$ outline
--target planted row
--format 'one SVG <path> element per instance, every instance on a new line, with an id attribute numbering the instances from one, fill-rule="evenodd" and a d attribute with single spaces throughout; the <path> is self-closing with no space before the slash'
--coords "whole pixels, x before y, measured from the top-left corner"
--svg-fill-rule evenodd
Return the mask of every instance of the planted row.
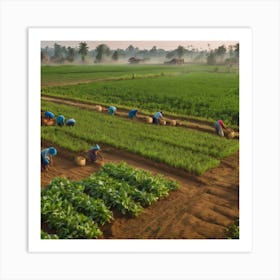
<path id="1" fill-rule="evenodd" d="M 154 177 L 148 172 L 143 172 L 135 169 L 123 163 L 118 164 L 106 164 L 98 173 L 93 174 L 89 177 L 78 182 L 74 182 L 63 178 L 56 178 L 41 192 L 41 215 L 43 223 L 47 225 L 49 229 L 56 232 L 59 239 L 87 239 L 98 238 L 102 236 L 102 232 L 99 226 L 112 222 L 113 218 L 112 210 L 117 210 L 126 215 L 136 216 L 142 212 L 144 206 L 148 206 L 162 197 L 166 197 L 170 191 L 179 188 L 177 183 L 159 176 Z M 56 239 L 51 235 L 41 233 L 41 239 Z M 130 172 L 132 177 L 138 176 L 143 178 L 139 180 L 128 180 Z M 122 170 L 125 175 L 123 178 L 113 175 Z"/>
<path id="2" fill-rule="evenodd" d="M 100 103 L 109 105 L 113 104 L 117 106 L 135 107 L 151 113 L 160 110 L 166 112 L 206 118 L 215 120 L 219 118 L 225 120 L 227 124 L 235 125 L 239 125 L 239 75 L 235 73 L 215 73 L 208 68 L 210 71 L 205 70 L 202 66 L 202 72 L 192 72 L 191 67 L 186 66 L 177 68 L 177 75 L 163 75 L 156 78 L 133 79 L 118 81 L 96 81 L 92 83 L 82 83 L 75 85 L 43 88 L 41 93 L 49 95 L 70 98 L 95 103 Z M 123 75 L 127 74 L 131 75 L 131 68 L 123 68 Z M 162 71 L 165 72 L 165 66 L 161 66 Z M 112 74 L 109 71 L 107 78 Z M 83 76 L 88 74 L 84 72 Z M 150 70 L 152 74 L 154 70 Z"/>
<path id="3" fill-rule="evenodd" d="M 239 146 L 238 141 L 226 139 L 215 135 L 186 129 L 187 128 L 149 125 L 142 123 L 114 117 L 96 112 L 83 110 L 70 106 L 42 101 L 42 110 L 63 111 L 66 117 L 69 115 L 74 116 L 79 124 L 71 130 L 67 127 L 42 127 L 41 132 L 42 138 L 75 152 L 84 150 L 89 148 L 90 143 L 103 143 L 141 155 L 155 161 L 163 162 L 169 165 L 197 174 L 201 174 L 210 168 L 217 166 L 220 162 L 220 158 L 227 156 L 238 150 Z"/>

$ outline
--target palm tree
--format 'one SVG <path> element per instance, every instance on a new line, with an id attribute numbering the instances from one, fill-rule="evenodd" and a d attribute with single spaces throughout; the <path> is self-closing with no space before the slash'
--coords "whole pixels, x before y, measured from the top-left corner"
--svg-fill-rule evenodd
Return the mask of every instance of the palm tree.
<path id="1" fill-rule="evenodd" d="M 82 56 L 82 60 L 84 63 L 85 59 L 85 58 L 88 53 L 88 51 L 89 47 L 88 47 L 86 42 L 81 42 L 79 45 L 79 54 L 83 55 Z"/>
<path id="2" fill-rule="evenodd" d="M 96 57 L 96 62 L 97 60 L 99 62 L 103 60 L 105 54 L 107 57 L 110 53 L 110 50 L 108 46 L 105 44 L 101 44 L 97 46 L 96 49 L 97 54 Z"/>

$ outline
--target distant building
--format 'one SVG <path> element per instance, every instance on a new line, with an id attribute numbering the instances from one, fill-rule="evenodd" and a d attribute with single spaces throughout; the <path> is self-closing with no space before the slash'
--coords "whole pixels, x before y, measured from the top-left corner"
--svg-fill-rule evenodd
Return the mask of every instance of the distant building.
<path id="1" fill-rule="evenodd" d="M 178 64 L 176 65 L 180 64 L 184 64 L 184 59 L 174 58 L 169 61 L 163 62 L 166 64 Z"/>
<path id="2" fill-rule="evenodd" d="M 146 60 L 144 59 L 137 58 L 135 57 L 131 57 L 131 59 L 130 57 L 128 61 L 130 61 L 128 62 L 133 64 L 143 62 Z"/>

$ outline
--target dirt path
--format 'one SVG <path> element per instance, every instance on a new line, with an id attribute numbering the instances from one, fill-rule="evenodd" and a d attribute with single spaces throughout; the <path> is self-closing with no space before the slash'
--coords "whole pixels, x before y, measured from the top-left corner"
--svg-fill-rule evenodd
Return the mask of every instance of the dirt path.
<path id="1" fill-rule="evenodd" d="M 212 122 L 185 117 L 176 117 L 168 115 L 164 115 L 167 120 L 176 120 L 177 125 L 187 128 L 201 131 L 209 133 L 215 134 L 215 130 Z M 53 97 L 42 95 L 41 98 L 43 100 L 61 104 L 73 106 L 92 111 L 96 111 L 96 104 L 91 104 L 86 102 L 74 100 L 73 99 L 57 97 Z M 118 108 L 115 116 L 127 119 L 128 117 L 128 110 L 122 108 Z M 138 113 L 136 118 L 132 121 L 136 121 L 145 123 L 145 118 L 150 115 L 142 113 Z M 103 110 L 101 113 L 108 114 L 108 111 Z M 236 132 L 236 138 L 240 138 L 238 132 Z M 167 121 L 167 125 L 171 125 L 168 123 Z M 98 104 L 101 105 L 103 104 Z"/>
<path id="2" fill-rule="evenodd" d="M 202 239 L 225 238 L 225 228 L 234 223 L 239 214 L 239 152 L 227 158 L 223 159 L 219 167 L 212 169 L 200 176 L 195 176 L 163 164 L 154 162 L 137 155 L 111 148 L 109 153 L 103 153 L 105 159 L 103 163 L 124 161 L 135 167 L 148 170 L 153 173 L 159 173 L 176 180 L 181 184 L 179 190 L 170 193 L 168 197 L 160 200 L 144 210 L 137 218 L 120 217 L 116 217 L 113 223 L 108 225 L 103 228 L 105 238 L 120 239 L 142 239 Z M 98 170 L 102 166 L 99 164 L 90 164 L 84 167 L 77 167 L 73 159 L 76 155 L 58 147 L 58 155 L 55 159 L 54 165 L 48 173 L 41 172 L 41 185 L 45 187 L 54 177 L 61 176 L 76 180 L 81 179 Z M 42 147 L 50 146 L 52 143 L 43 142 Z"/>

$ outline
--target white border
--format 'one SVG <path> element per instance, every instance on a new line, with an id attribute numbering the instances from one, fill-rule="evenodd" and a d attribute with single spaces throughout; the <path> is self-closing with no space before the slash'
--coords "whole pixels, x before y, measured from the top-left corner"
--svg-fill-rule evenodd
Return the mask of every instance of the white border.
<path id="1" fill-rule="evenodd" d="M 29 203 L 28 216 L 28 252 L 148 252 L 250 252 L 252 248 L 252 149 L 252 47 L 251 43 L 252 33 L 250 28 L 188 28 L 181 27 L 139 28 L 102 28 L 29 28 L 28 70 L 29 96 L 28 105 L 29 109 L 28 148 Z M 56 41 L 54 40 L 64 41 L 62 40 L 93 41 L 99 40 L 106 41 L 120 40 L 133 41 L 149 40 L 166 41 L 177 40 L 186 41 L 203 41 L 224 40 L 240 42 L 240 165 L 240 240 L 234 240 L 40 240 L 40 159 L 38 155 L 40 151 L 40 47 L 41 41 Z"/>

